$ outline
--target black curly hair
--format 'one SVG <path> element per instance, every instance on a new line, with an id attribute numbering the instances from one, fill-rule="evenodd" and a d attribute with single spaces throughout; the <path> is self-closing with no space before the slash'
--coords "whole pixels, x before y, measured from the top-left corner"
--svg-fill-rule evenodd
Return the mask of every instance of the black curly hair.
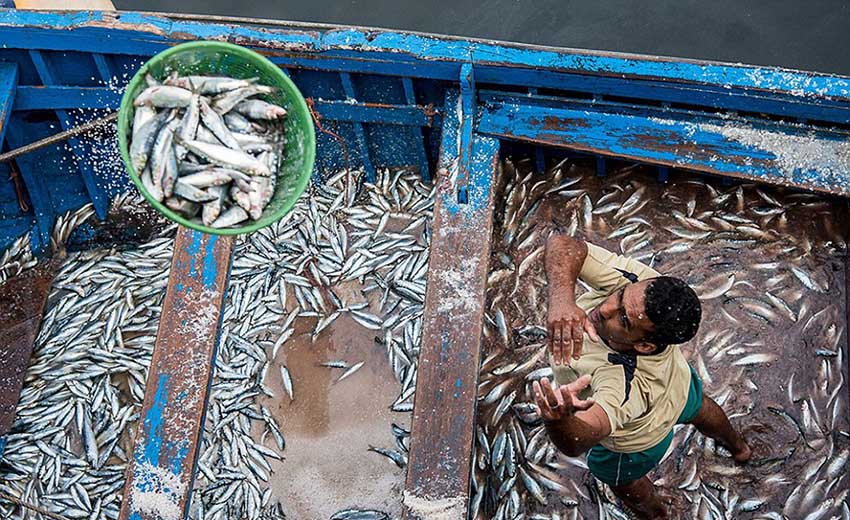
<path id="1" fill-rule="evenodd" d="M 675 277 L 661 276 L 651 280 L 646 289 L 645 296 L 645 308 L 647 315 L 654 325 L 654 329 L 646 339 L 658 347 L 656 353 L 660 353 L 669 345 L 687 342 L 695 336 L 698 330 L 701 318 L 701 305 L 698 297 L 694 290 L 683 281 Z"/>

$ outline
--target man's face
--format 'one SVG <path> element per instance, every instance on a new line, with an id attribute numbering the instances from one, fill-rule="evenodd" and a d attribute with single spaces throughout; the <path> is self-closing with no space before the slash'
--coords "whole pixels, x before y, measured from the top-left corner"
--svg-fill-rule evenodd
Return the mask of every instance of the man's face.
<path id="1" fill-rule="evenodd" d="M 654 325 L 645 312 L 645 292 L 651 280 L 645 280 L 636 283 L 630 284 L 608 296 L 604 301 L 590 312 L 588 316 L 601 339 L 614 350 L 621 352 L 635 350 L 643 354 L 648 354 L 655 350 L 655 346 L 645 342 L 645 338 L 654 330 Z"/>

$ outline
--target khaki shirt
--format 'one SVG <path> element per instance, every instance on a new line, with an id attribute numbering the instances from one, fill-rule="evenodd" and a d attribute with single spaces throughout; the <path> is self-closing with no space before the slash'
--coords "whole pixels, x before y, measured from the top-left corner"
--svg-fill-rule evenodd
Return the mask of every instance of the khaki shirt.
<path id="1" fill-rule="evenodd" d="M 678 346 L 670 345 L 662 354 L 642 356 L 631 353 L 618 353 L 602 343 L 592 342 L 585 333 L 582 356 L 578 361 L 572 360 L 570 367 L 554 365 L 550 360 L 557 384 L 568 384 L 584 374 L 591 374 L 591 385 L 581 398 L 592 396 L 606 414 L 610 422 L 611 434 L 599 443 L 607 449 L 621 453 L 635 453 L 655 446 L 670 432 L 685 406 L 690 386 L 690 369 Z M 629 272 L 641 280 L 660 276 L 657 272 L 641 263 L 588 243 L 588 254 L 579 276 L 591 289 L 577 298 L 577 306 L 589 312 L 604 301 L 606 297 L 629 283 Z"/>

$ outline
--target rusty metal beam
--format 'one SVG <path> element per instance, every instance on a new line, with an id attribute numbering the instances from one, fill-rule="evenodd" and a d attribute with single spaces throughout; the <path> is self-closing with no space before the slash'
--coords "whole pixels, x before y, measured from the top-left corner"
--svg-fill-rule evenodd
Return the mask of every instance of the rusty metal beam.
<path id="1" fill-rule="evenodd" d="M 459 203 L 456 194 L 461 143 L 459 137 L 462 114 L 455 108 L 444 119 L 438 179 L 439 190 L 435 207 L 423 328 L 412 425 L 412 433 L 404 502 L 406 519 L 445 518 L 465 518 L 468 504 L 472 449 L 475 428 L 481 333 L 483 328 L 486 275 L 488 269 L 493 219 L 494 192 L 499 168 L 499 144 L 497 140 L 472 134 L 467 189 L 468 199 L 465 204 Z M 447 94 L 446 107 L 458 107 L 458 93 Z"/>
<path id="2" fill-rule="evenodd" d="M 209 393 L 222 309 L 229 275 L 233 238 L 210 235 L 180 227 L 176 237 L 170 275 L 148 378 L 144 402 L 135 442 L 134 455 L 129 464 L 119 520 L 149 520 L 186 518 Z"/>

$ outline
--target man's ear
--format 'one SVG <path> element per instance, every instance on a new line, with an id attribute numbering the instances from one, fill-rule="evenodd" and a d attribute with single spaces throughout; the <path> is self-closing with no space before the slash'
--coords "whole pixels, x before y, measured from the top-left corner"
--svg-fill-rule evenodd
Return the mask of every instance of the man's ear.
<path id="1" fill-rule="evenodd" d="M 657 351 L 657 347 L 655 344 L 647 342 L 642 342 L 633 345 L 634 350 L 638 352 L 639 354 L 644 355 L 651 355 Z"/>

